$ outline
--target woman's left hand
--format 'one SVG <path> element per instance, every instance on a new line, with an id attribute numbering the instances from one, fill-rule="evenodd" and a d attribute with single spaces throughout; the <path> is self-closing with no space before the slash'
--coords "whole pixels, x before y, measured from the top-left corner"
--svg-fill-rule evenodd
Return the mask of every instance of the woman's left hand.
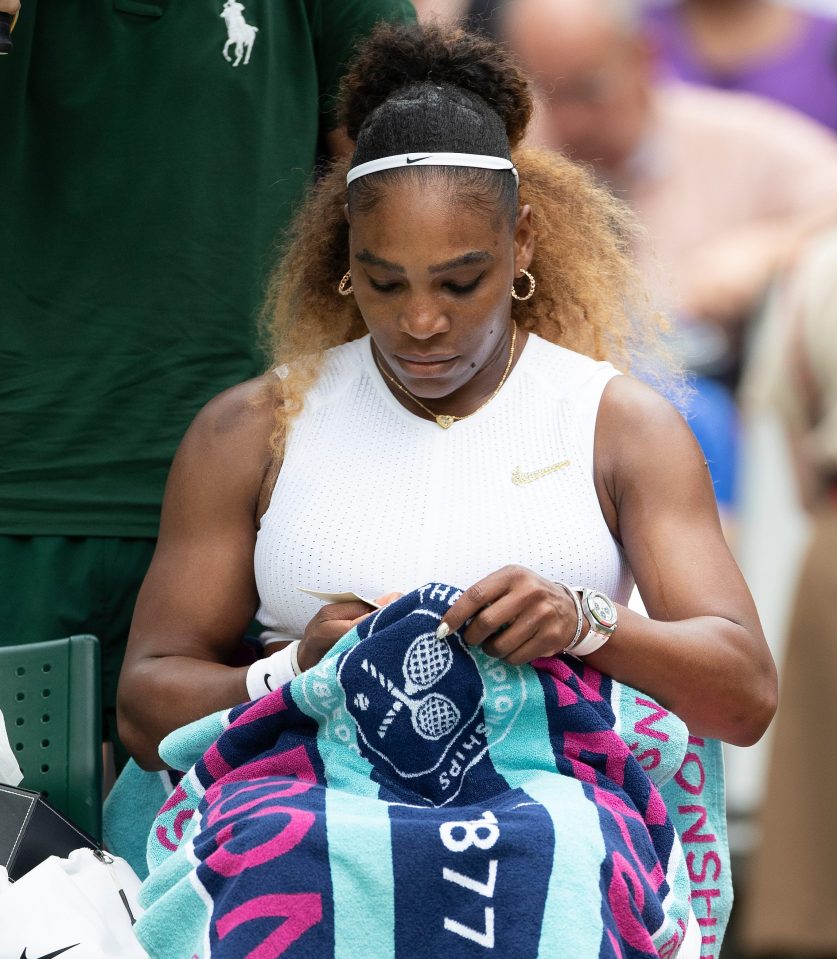
<path id="1" fill-rule="evenodd" d="M 468 620 L 472 619 L 462 636 L 469 646 L 481 645 L 486 654 L 504 659 L 513 665 L 519 665 L 541 657 L 554 655 L 563 651 L 575 637 L 578 621 L 576 606 L 565 588 L 522 566 L 509 565 L 491 574 L 469 587 L 444 615 L 442 621 L 454 633 Z"/>

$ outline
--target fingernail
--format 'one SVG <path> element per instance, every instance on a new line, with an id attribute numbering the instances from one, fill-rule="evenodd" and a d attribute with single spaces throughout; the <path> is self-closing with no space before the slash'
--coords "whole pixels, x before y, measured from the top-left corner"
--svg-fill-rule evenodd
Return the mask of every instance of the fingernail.
<path id="1" fill-rule="evenodd" d="M 437 640 L 442 640 L 446 638 L 450 633 L 450 629 L 447 623 L 441 622 L 436 631 L 435 635 Z"/>

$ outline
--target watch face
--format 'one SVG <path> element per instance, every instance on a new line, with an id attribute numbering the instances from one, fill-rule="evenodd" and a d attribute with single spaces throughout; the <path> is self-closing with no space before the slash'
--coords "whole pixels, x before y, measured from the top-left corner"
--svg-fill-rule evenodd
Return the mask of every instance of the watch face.
<path id="1" fill-rule="evenodd" d="M 595 617 L 603 626 L 610 627 L 614 626 L 617 618 L 615 606 L 604 594 L 597 592 L 592 592 L 588 597 L 588 606 L 591 612 Z"/>

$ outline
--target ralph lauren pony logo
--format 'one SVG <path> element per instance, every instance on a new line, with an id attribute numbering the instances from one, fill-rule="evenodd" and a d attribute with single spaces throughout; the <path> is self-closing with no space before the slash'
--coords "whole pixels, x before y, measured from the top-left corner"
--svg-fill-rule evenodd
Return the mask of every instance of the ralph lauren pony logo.
<path id="1" fill-rule="evenodd" d="M 225 0 L 220 17 L 224 19 L 227 30 L 227 39 L 222 51 L 225 59 L 235 67 L 242 63 L 246 66 L 249 62 L 252 50 L 258 32 L 258 28 L 246 22 L 244 14 L 245 6 L 237 0 Z M 229 46 L 233 46 L 235 60 L 229 54 Z"/>

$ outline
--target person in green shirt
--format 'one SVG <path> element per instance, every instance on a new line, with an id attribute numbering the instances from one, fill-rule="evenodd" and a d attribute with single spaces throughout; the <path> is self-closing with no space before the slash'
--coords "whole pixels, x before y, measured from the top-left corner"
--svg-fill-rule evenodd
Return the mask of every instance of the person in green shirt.
<path id="1" fill-rule="evenodd" d="M 80 5 L 28 0 L 22 8 L 11 55 L 0 59 L 3 134 L 0 138 L 0 262 L 4 263 L 0 297 L 0 643 L 41 641 L 79 631 L 96 633 L 103 646 L 104 736 L 117 743 L 114 713 L 116 683 L 136 593 L 153 552 L 163 488 L 171 457 L 187 425 L 208 397 L 265 369 L 255 326 L 267 272 L 291 215 L 311 180 L 318 154 L 339 152 L 349 144 L 333 113 L 339 77 L 356 44 L 379 19 L 413 20 L 410 0 L 104 0 Z"/>

